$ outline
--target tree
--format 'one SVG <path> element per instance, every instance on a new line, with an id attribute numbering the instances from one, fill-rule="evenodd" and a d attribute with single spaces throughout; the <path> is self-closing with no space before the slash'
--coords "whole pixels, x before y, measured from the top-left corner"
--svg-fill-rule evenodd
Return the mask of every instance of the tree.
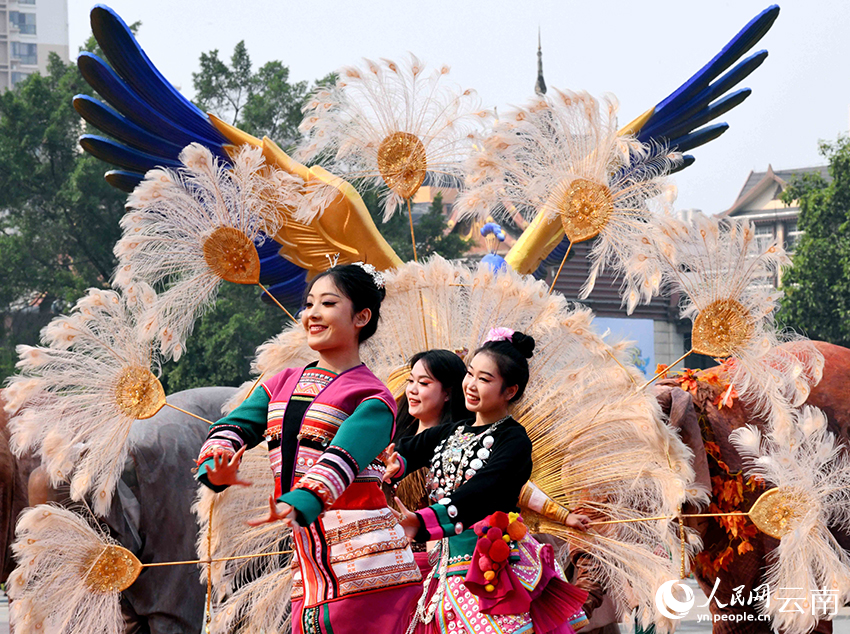
<path id="1" fill-rule="evenodd" d="M 103 180 L 104 167 L 101 162 L 79 151 L 76 139 L 85 129 L 72 104 L 72 97 L 78 93 L 92 94 L 75 64 L 66 63 L 51 53 L 45 75 L 33 74 L 17 84 L 15 89 L 0 94 L 0 303 L 0 380 L 12 371 L 15 344 L 35 343 L 39 329 L 50 317 L 57 304 L 74 301 L 88 286 L 106 286 L 115 264 L 111 248 L 120 235 L 118 221 L 123 214 L 124 196 Z M 32 307 L 21 313 L 28 303 Z"/>
<path id="2" fill-rule="evenodd" d="M 166 363 L 162 369 L 162 381 L 167 393 L 197 387 L 216 385 L 238 385 L 250 377 L 250 364 L 259 345 L 281 331 L 291 320 L 275 305 L 262 303 L 258 287 L 224 283 L 216 303 L 215 310 L 206 314 L 197 321 L 193 333 L 188 340 L 185 355 L 176 363 Z"/>
<path id="3" fill-rule="evenodd" d="M 792 181 L 780 197 L 787 205 L 797 200 L 801 211 L 797 225 L 804 233 L 796 246 L 791 269 L 783 276 L 783 288 L 785 292 L 779 317 L 784 324 L 812 338 L 850 347 L 850 139 L 841 136 L 835 143 L 820 143 L 820 152 L 828 161 L 832 181 L 828 183 L 819 175 L 810 174 Z"/>
<path id="4" fill-rule="evenodd" d="M 435 196 L 429 210 L 414 223 L 417 256 L 420 261 L 435 253 L 447 259 L 461 258 L 473 245 L 472 241 L 464 239 L 456 233 L 449 233 L 442 198 L 442 194 L 438 192 Z M 409 220 L 406 209 L 400 210 L 386 223 L 382 223 L 383 214 L 378 205 L 379 194 L 371 190 L 364 195 L 364 201 L 383 236 L 403 261 L 413 261 L 413 250 L 410 232 Z"/>
<path id="5" fill-rule="evenodd" d="M 234 49 L 229 66 L 220 59 L 218 49 L 200 56 L 200 70 L 192 75 L 196 102 L 201 109 L 213 113 L 252 135 L 260 137 L 267 136 L 286 149 L 298 140 L 298 126 L 302 118 L 301 109 L 308 92 L 307 81 L 289 83 L 289 68 L 279 61 L 266 62 L 255 74 L 252 70 L 252 64 L 244 42 L 240 41 Z"/>

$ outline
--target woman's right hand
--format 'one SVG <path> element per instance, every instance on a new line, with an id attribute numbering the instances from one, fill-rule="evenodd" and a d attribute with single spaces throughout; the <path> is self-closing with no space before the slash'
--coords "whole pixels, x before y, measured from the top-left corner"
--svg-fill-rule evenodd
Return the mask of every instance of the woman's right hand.
<path id="1" fill-rule="evenodd" d="M 228 459 L 227 455 L 222 452 L 216 452 L 213 457 L 214 463 L 213 468 L 207 470 L 206 476 L 210 483 L 216 486 L 228 486 L 232 485 L 251 486 L 251 482 L 239 479 L 238 470 L 241 463 L 241 459 L 247 447 L 243 446 L 233 455 Z"/>
<path id="2" fill-rule="evenodd" d="M 393 478 L 401 469 L 401 460 L 399 454 L 395 450 L 395 443 L 391 443 L 386 449 L 385 453 L 388 457 L 382 458 L 386 469 L 383 479 L 384 482 L 391 483 Z"/>

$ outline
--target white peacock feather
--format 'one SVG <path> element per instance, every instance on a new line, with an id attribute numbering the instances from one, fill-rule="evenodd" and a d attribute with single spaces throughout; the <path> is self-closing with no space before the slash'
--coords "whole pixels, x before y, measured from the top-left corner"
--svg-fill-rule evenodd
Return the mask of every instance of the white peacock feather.
<path id="1" fill-rule="evenodd" d="M 54 486 L 70 479 L 72 500 L 80 500 L 90 491 L 94 492 L 94 510 L 101 516 L 107 513 L 129 449 L 129 431 L 134 420 L 151 416 L 164 405 L 165 395 L 155 375 L 158 361 L 140 332 L 139 316 L 156 301 L 155 293 L 145 284 L 137 283 L 128 287 L 122 296 L 114 291 L 91 289 L 76 304 L 70 315 L 55 318 L 42 331 L 43 347 L 18 346 L 18 374 L 8 379 L 10 398 L 5 408 L 12 416 L 10 423 L 12 449 L 18 455 L 31 450 L 37 452 Z"/>
<path id="2" fill-rule="evenodd" d="M 497 122 L 489 135 L 477 140 L 476 151 L 468 162 L 467 188 L 455 203 L 462 216 L 474 215 L 482 219 L 492 215 L 497 218 L 520 214 L 529 222 L 541 212 L 552 221 L 559 221 L 572 244 L 596 238 L 589 255 L 593 264 L 579 298 L 589 295 L 599 274 L 608 265 L 624 276 L 624 301 L 630 314 L 641 299 L 647 302 L 659 291 L 660 277 L 656 271 L 646 275 L 637 275 L 623 264 L 633 255 L 654 208 L 664 208 L 673 190 L 662 177 L 676 164 L 677 156 L 639 142 L 634 136 L 620 135 L 617 129 L 617 104 L 613 96 L 606 96 L 600 102 L 586 93 L 555 91 L 554 96 L 538 96 L 528 106 L 514 110 Z"/>
<path id="3" fill-rule="evenodd" d="M 10 599 L 10 621 L 17 634 L 76 634 L 80 632 L 95 634 L 114 634 L 125 629 L 120 604 L 120 587 L 135 579 L 140 569 L 137 559 L 125 551 L 107 534 L 91 525 L 83 518 L 68 509 L 46 505 L 39 505 L 25 511 L 17 521 L 16 540 L 12 546 L 18 565 L 8 578 L 6 591 Z"/>
<path id="4" fill-rule="evenodd" d="M 850 600 L 850 557 L 829 530 L 850 531 L 850 458 L 842 445 L 828 429 L 826 415 L 817 408 L 806 406 L 794 414 L 792 425 L 763 437 L 755 426 L 748 426 L 734 431 L 729 437 L 744 458 L 747 472 L 779 490 L 777 496 L 782 502 L 772 513 L 771 521 L 779 524 L 783 533 L 779 545 L 771 554 L 771 560 L 765 580 L 774 596 L 762 606 L 773 619 L 773 627 L 779 631 L 807 632 L 813 630 L 819 620 L 829 619 L 833 600 L 835 610 Z M 780 599 L 784 588 L 799 589 L 808 594 L 802 612 L 784 609 L 786 603 Z M 826 601 L 819 605 L 810 605 L 814 598 L 811 593 L 820 593 Z"/>
<path id="5" fill-rule="evenodd" d="M 445 85 L 449 67 L 442 66 L 426 76 L 424 64 L 412 54 L 408 63 L 401 64 L 388 60 L 364 60 L 364 67 L 344 67 L 338 71 L 338 79 L 333 86 L 317 90 L 307 102 L 300 128 L 306 136 L 296 154 L 301 160 L 313 161 L 353 183 L 371 187 L 386 186 L 389 191 L 384 202 L 384 219 L 389 219 L 404 200 L 409 200 L 421 186 L 427 174 L 433 186 L 454 185 L 463 178 L 463 162 L 471 147 L 471 133 L 485 124 L 492 114 L 481 109 L 474 91 Z M 326 197 L 318 190 L 313 197 L 311 208 L 300 215 L 305 219 L 320 212 L 337 192 L 325 187 Z"/>
<path id="6" fill-rule="evenodd" d="M 790 425 L 790 410 L 802 404 L 822 376 L 824 358 L 810 342 L 778 331 L 774 318 L 781 292 L 775 289 L 774 280 L 781 266 L 788 264 L 789 259 L 776 243 L 759 247 L 752 224 L 733 219 L 721 219 L 697 213 L 687 222 L 671 215 L 655 218 L 652 236 L 656 245 L 645 252 L 649 257 L 658 259 L 670 290 L 684 295 L 680 316 L 693 320 L 692 351 L 728 361 L 723 369 L 730 384 L 752 408 L 754 415 L 764 417 L 778 427 Z M 790 350 L 779 348 L 780 341 L 795 341 Z"/>
<path id="7" fill-rule="evenodd" d="M 230 168 L 214 158 L 208 149 L 198 144 L 190 144 L 179 155 L 184 167 L 176 171 L 161 169 L 152 169 L 128 199 L 129 212 L 121 220 L 123 235 L 113 250 L 119 262 L 114 281 L 116 286 L 125 287 L 138 279 L 161 291 L 148 319 L 147 327 L 159 340 L 164 356 L 178 359 L 185 350 L 185 340 L 191 332 L 195 319 L 214 303 L 220 285 L 223 280 L 244 284 L 258 284 L 260 267 L 256 246 L 280 229 L 283 219 L 275 210 L 278 206 L 299 207 L 302 203 L 303 180 L 265 165 L 261 149 L 245 147 L 234 157 Z"/>
<path id="8" fill-rule="evenodd" d="M 202 486 L 194 510 L 199 519 L 198 554 L 200 559 L 238 557 L 291 550 L 290 529 L 279 522 L 248 528 L 246 521 L 258 518 L 268 511 L 268 495 L 274 484 L 268 461 L 268 450 L 262 445 L 244 454 L 240 467 L 240 477 L 254 484 L 249 487 L 231 487 L 218 495 Z M 213 634 L 226 634 L 235 630 L 249 632 L 279 632 L 289 630 L 291 575 L 291 554 L 276 554 L 267 556 L 236 559 L 212 564 L 213 603 L 210 630 Z M 204 565 L 200 574 L 203 584 L 207 583 L 207 571 Z M 210 521 L 212 528 L 210 541 Z"/>

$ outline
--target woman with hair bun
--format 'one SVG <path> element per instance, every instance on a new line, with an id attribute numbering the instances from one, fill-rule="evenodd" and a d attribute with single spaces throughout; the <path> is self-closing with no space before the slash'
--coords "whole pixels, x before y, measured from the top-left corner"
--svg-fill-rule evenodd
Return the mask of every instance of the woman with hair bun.
<path id="1" fill-rule="evenodd" d="M 474 353 L 463 381 L 466 409 L 476 417 L 436 427 L 401 441 L 387 460 L 387 481 L 398 481 L 405 474 L 429 464 L 431 505 L 413 513 L 401 505 L 400 522 L 411 541 L 441 540 L 431 559 L 440 558 L 425 583 L 425 590 L 414 616 L 417 631 L 433 633 L 454 631 L 462 625 L 466 631 L 505 634 L 525 632 L 569 634 L 583 619 L 581 608 L 587 594 L 566 582 L 554 561 L 553 549 L 532 539 L 517 513 L 519 494 L 532 472 L 532 446 L 525 429 L 508 414 L 509 405 L 521 398 L 529 380 L 528 360 L 534 352 L 534 338 L 506 328 L 492 329 L 484 344 Z M 585 531 L 589 518 L 571 513 L 566 525 Z"/>
<path id="2" fill-rule="evenodd" d="M 359 345 L 375 333 L 385 292 L 381 276 L 369 265 L 338 265 L 315 277 L 306 291 L 301 319 L 310 348 L 318 354 L 318 361 L 303 368 L 287 369 L 265 381 L 237 409 L 213 425 L 198 457 L 198 480 L 218 493 L 231 485 L 250 485 L 239 478 L 238 469 L 244 451 L 267 439 L 275 484 L 267 516 L 250 523 L 254 526 L 279 520 L 292 527 L 293 554 L 292 633 L 359 634 L 366 622 L 375 633 L 402 634 L 421 591 L 421 576 L 401 525 L 388 506 L 381 487 L 383 466 L 377 459 L 394 435 L 396 404 L 390 392 L 360 360 Z"/>

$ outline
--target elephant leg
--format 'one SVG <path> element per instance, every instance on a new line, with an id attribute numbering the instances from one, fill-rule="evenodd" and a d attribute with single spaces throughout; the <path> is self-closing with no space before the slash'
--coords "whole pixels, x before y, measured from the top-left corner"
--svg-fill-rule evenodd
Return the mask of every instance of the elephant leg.
<path id="1" fill-rule="evenodd" d="M 139 617 L 128 601 L 122 596 L 121 603 L 121 610 L 124 621 L 124 629 L 123 634 L 150 634 L 150 630 L 145 619 Z"/>

